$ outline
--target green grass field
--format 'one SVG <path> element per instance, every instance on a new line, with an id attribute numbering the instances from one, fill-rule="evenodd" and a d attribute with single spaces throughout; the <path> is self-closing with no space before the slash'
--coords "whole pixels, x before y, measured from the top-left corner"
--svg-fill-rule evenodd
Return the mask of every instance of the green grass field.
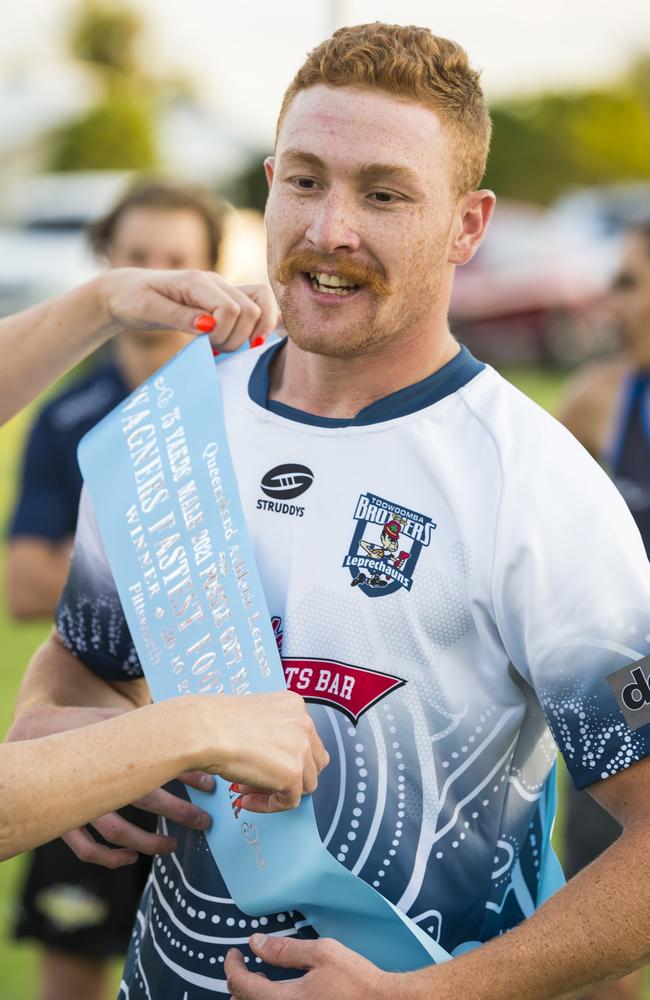
<path id="1" fill-rule="evenodd" d="M 4 589 L 4 537 L 6 520 L 12 509 L 23 441 L 30 422 L 30 413 L 23 413 L 0 430 L 0 513 L 2 532 L 0 536 L 0 571 L 2 582 L 0 589 L 0 649 L 2 653 L 0 661 L 0 733 L 5 734 L 10 724 L 13 705 L 22 674 L 34 650 L 46 638 L 51 626 L 48 622 L 18 625 L 10 620 L 7 615 Z M 16 897 L 16 889 L 22 876 L 23 858 L 17 858 L 0 865 L 0 1000 L 37 1000 L 36 957 L 35 950 L 31 944 L 24 942 L 17 944 L 10 939 L 8 932 Z M 116 993 L 119 980 L 119 968 L 115 967 Z"/>
<path id="2" fill-rule="evenodd" d="M 23 943 L 17 945 L 8 938 L 8 928 L 23 864 L 22 859 L 15 859 L 0 865 L 0 1000 L 37 1000 L 35 950 L 31 945 Z M 5 733 L 10 723 L 12 708 L 22 673 L 33 651 L 49 632 L 49 624 L 17 625 L 7 618 L 3 585 L 0 589 L 0 647 L 3 656 L 0 665 L 0 732 Z M 29 424 L 29 414 L 22 414 L 0 430 L 0 516 L 3 528 L 12 506 L 22 443 Z M 564 381 L 563 375 L 530 370 L 507 372 L 509 378 L 525 392 L 553 413 L 561 394 Z M 4 580 L 4 544 L 0 544 L 0 571 Z M 558 847 L 561 851 L 562 828 L 560 815 L 556 835 Z M 120 974 L 116 967 L 116 983 Z M 650 1000 L 650 988 L 645 995 Z"/>

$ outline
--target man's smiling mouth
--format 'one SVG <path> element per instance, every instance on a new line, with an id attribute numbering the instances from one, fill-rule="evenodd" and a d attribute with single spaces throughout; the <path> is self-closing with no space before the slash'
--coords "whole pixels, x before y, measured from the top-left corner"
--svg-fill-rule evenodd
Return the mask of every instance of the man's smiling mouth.
<path id="1" fill-rule="evenodd" d="M 335 275 L 318 272 L 306 272 L 305 276 L 315 291 L 341 296 L 348 295 L 362 287 L 351 283 L 348 279 Z"/>

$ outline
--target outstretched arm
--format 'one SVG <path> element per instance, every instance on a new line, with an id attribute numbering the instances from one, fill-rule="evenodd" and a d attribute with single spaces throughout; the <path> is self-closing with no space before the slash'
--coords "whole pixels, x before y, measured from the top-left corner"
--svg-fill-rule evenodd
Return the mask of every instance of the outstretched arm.
<path id="1" fill-rule="evenodd" d="M 6 743 L 0 746 L 0 786 L 3 800 L 0 830 L 0 860 L 24 851 L 138 799 L 184 772 L 203 770 L 267 791 L 266 795 L 255 794 L 254 799 L 264 799 L 263 808 L 273 810 L 295 807 L 303 793 L 312 792 L 327 758 L 300 698 L 286 691 L 276 694 L 239 699 L 233 696 L 183 696 L 104 719 L 105 721 L 28 741 Z M 199 787 L 209 790 L 214 782 L 206 773 L 197 779 Z M 105 709 L 107 716 L 117 710 Z"/>
<path id="2" fill-rule="evenodd" d="M 0 860 L 30 849 L 86 823 L 98 815 L 117 809 L 142 796 L 185 771 L 200 766 L 199 746 L 193 746 L 187 728 L 187 708 L 179 698 L 168 702 L 111 717 L 117 710 L 105 710 L 105 721 L 31 740 L 4 743 L 0 748 L 0 784 L 3 802 L 0 832 Z"/>
<path id="3" fill-rule="evenodd" d="M 0 827 L 0 860 L 72 830 L 70 846 L 84 859 L 114 867 L 134 861 L 139 850 L 150 853 L 173 850 L 172 839 L 140 831 L 112 811 L 136 799 L 142 807 L 192 827 L 205 829 L 210 819 L 204 811 L 158 787 L 178 775 L 195 787 L 208 791 L 214 784 L 207 771 L 242 785 L 241 807 L 270 812 L 297 806 L 302 794 L 314 791 L 319 773 L 329 760 L 300 696 L 286 691 L 263 696 L 187 695 L 154 705 L 148 704 L 148 690 L 144 681 L 125 682 L 114 687 L 92 673 L 53 637 L 37 653 L 24 680 L 17 707 L 18 716 L 8 737 L 13 741 L 0 746 L 0 788 L 3 794 Z M 96 844 L 85 831 L 73 829 L 100 816 L 94 825 L 109 840 L 124 845 L 121 851 Z"/>
<path id="4" fill-rule="evenodd" d="M 211 340 L 220 349 L 233 350 L 245 341 L 268 333 L 276 325 L 277 309 L 270 288 L 260 285 L 235 288 L 213 272 L 175 271 L 126 268 L 113 270 L 69 292 L 23 312 L 0 320 L 0 355 L 3 359 L 0 381 L 0 425 L 6 421 L 60 375 L 123 329 L 178 329 L 189 333 L 212 332 Z"/>

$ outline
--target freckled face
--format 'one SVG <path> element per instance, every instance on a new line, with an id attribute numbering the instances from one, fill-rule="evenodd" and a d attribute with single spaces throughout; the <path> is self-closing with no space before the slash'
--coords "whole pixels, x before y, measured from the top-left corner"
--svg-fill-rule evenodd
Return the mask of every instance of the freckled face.
<path id="1" fill-rule="evenodd" d="M 332 356 L 355 355 L 430 325 L 441 297 L 449 294 L 453 266 L 448 261 L 451 229 L 455 206 L 450 140 L 434 111 L 380 92 L 319 85 L 298 93 L 288 108 L 280 129 L 275 160 L 266 163 L 271 186 L 266 210 L 269 272 L 289 336 L 303 349 Z"/>

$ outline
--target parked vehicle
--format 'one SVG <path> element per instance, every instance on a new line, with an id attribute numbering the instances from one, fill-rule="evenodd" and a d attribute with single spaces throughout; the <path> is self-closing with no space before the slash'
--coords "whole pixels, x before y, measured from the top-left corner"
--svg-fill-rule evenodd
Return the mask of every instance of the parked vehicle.
<path id="1" fill-rule="evenodd" d="M 453 332 L 479 357 L 500 365 L 535 361 L 569 365 L 612 348 L 615 336 L 605 305 L 605 297 L 616 255 L 606 241 L 589 238 L 583 228 L 556 213 L 531 204 L 500 199 L 484 243 L 470 263 L 457 269 L 450 316 Z"/>

